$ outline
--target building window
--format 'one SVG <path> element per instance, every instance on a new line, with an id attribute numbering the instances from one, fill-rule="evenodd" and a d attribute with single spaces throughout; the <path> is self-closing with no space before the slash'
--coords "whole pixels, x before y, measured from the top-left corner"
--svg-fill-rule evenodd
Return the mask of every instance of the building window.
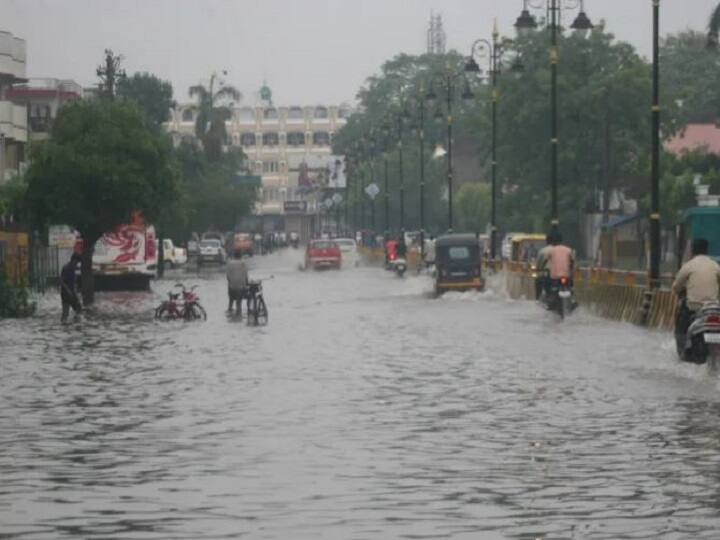
<path id="1" fill-rule="evenodd" d="M 266 146 L 277 146 L 279 142 L 278 134 L 273 132 L 268 132 L 270 133 L 264 133 L 263 136 L 263 145 Z"/>
<path id="2" fill-rule="evenodd" d="M 343 119 L 347 119 L 351 115 L 351 111 L 350 108 L 346 107 L 341 107 L 338 111 L 338 117 Z"/>
<path id="3" fill-rule="evenodd" d="M 258 174 L 262 173 L 263 169 L 263 162 L 261 161 L 256 161 L 255 164 L 255 172 Z"/>
<path id="4" fill-rule="evenodd" d="M 287 172 L 287 162 L 285 161 L 280 161 L 279 164 L 279 171 L 282 172 Z"/>
<path id="5" fill-rule="evenodd" d="M 278 113 L 277 109 L 273 108 L 268 108 L 264 110 L 263 115 L 265 120 L 277 120 L 278 118 Z"/>
<path id="6" fill-rule="evenodd" d="M 288 119 L 304 119 L 304 112 L 302 108 L 297 106 L 294 106 L 289 108 L 288 113 Z"/>
<path id="7" fill-rule="evenodd" d="M 289 132 L 287 135 L 287 145 L 296 147 L 299 146 L 303 146 L 305 143 L 305 134 L 302 132 Z"/>
<path id="8" fill-rule="evenodd" d="M 243 133 L 240 138 L 240 142 L 241 146 L 246 147 L 248 147 L 255 146 L 256 142 L 256 137 L 254 133 Z"/>
<path id="9" fill-rule="evenodd" d="M 277 161 L 265 161 L 267 162 L 263 162 L 263 172 L 266 173 L 277 173 L 279 169 L 279 166 Z"/>
<path id="10" fill-rule="evenodd" d="M 182 121 L 185 122 L 192 122 L 193 120 L 193 110 L 191 109 L 184 109 L 182 113 Z"/>
<path id="11" fill-rule="evenodd" d="M 327 132 L 315 132 L 313 135 L 313 144 L 317 146 L 330 146 L 330 134 Z"/>
<path id="12" fill-rule="evenodd" d="M 314 114 L 314 118 L 319 119 L 324 119 L 328 118 L 328 109 L 325 107 L 320 106 L 315 108 Z"/>

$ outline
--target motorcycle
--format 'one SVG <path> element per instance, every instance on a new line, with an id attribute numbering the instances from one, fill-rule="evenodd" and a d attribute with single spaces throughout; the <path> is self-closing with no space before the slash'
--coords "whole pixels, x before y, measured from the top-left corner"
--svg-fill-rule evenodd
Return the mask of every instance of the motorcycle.
<path id="1" fill-rule="evenodd" d="M 706 304 L 696 313 L 684 339 L 676 338 L 676 343 L 679 356 L 686 362 L 701 364 L 711 361 L 716 368 L 720 363 L 720 303 L 713 302 Z"/>
<path id="2" fill-rule="evenodd" d="M 395 257 L 391 262 L 392 268 L 395 272 L 398 277 L 403 277 L 407 269 L 407 262 L 405 258 L 399 257 Z"/>
<path id="3" fill-rule="evenodd" d="M 543 291 L 540 299 L 547 310 L 557 313 L 562 320 L 577 307 L 573 294 L 572 281 L 568 278 L 561 278 L 558 280 L 552 280 L 548 289 Z"/>

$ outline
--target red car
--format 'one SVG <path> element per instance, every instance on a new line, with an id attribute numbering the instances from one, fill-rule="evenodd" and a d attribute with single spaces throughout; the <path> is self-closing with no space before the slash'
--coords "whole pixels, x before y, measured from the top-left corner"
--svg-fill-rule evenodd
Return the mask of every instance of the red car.
<path id="1" fill-rule="evenodd" d="M 341 251 L 339 245 L 333 241 L 329 240 L 312 240 L 307 247 L 305 257 L 305 267 L 317 269 L 322 268 L 333 268 L 340 269 L 342 260 Z"/>

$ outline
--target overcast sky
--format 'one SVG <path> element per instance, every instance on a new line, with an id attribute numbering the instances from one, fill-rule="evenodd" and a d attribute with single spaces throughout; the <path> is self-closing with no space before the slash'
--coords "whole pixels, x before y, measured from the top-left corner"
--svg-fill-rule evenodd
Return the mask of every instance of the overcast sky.
<path id="1" fill-rule="evenodd" d="M 95 84 L 95 69 L 106 46 L 123 55 L 127 72 L 148 71 L 173 82 L 177 100 L 186 100 L 188 86 L 209 78 L 213 70 L 228 70 L 227 80 L 246 93 L 245 102 L 252 104 L 264 78 L 272 89 L 277 105 L 351 102 L 365 78 L 377 72 L 383 61 L 400 52 L 423 53 L 429 16 L 432 9 L 442 14 L 450 47 L 465 52 L 474 38 L 489 36 L 495 16 L 502 32 L 511 34 L 523 0 L 0 0 L 0 28 L 27 40 L 29 77 L 72 78 L 84 85 Z M 587 13 L 595 22 L 605 18 L 608 28 L 620 39 L 633 43 L 646 55 L 650 52 L 652 0 L 585 0 Z M 674 32 L 688 28 L 704 30 L 710 11 L 720 0 L 662 0 L 662 33 Z"/>

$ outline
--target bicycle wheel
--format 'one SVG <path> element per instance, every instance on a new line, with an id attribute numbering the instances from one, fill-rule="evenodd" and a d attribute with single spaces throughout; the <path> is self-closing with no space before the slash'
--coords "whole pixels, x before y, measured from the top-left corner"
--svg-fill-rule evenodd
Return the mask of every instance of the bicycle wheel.
<path id="1" fill-rule="evenodd" d="M 207 320 L 207 314 L 203 307 L 199 303 L 194 302 L 186 306 L 185 313 L 185 320 Z"/>
<path id="2" fill-rule="evenodd" d="M 248 323 L 257 324 L 257 297 L 253 295 L 248 301 L 247 306 L 248 313 L 247 314 L 248 319 Z"/>
<path id="3" fill-rule="evenodd" d="M 165 321 L 174 320 L 176 317 L 174 313 L 170 309 L 167 303 L 162 303 L 157 309 L 155 313 L 155 317 L 157 320 L 161 320 Z"/>
<path id="4" fill-rule="evenodd" d="M 255 320 L 256 324 L 261 324 L 265 325 L 268 321 L 268 312 L 266 304 L 263 297 L 261 295 L 257 300 L 257 304 L 255 312 Z"/>

